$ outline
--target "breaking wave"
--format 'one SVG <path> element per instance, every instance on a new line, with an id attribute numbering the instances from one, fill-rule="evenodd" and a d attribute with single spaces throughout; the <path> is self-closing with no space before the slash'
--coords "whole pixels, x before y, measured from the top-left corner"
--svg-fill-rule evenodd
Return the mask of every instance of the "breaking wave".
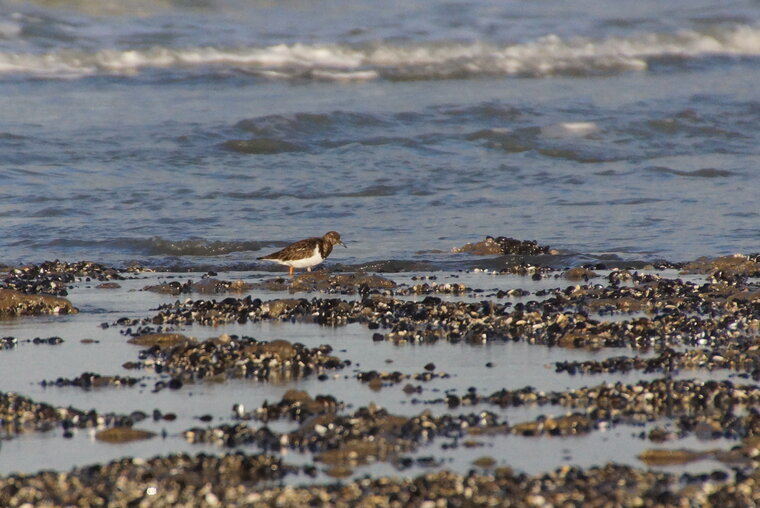
<path id="1" fill-rule="evenodd" d="M 702 31 L 687 30 L 671 34 L 648 33 L 602 39 L 580 37 L 564 39 L 551 35 L 521 44 L 498 45 L 481 42 L 465 43 L 457 42 L 419 43 L 396 45 L 384 43 L 360 45 L 330 44 L 283 44 L 261 47 L 224 48 L 206 47 L 180 49 L 158 46 L 143 50 L 104 49 L 93 52 L 70 49 L 46 53 L 0 52 L 0 74 L 59 79 L 103 75 L 131 76 L 150 69 L 169 69 L 192 72 L 232 72 L 272 79 L 344 81 L 457 79 L 493 75 L 539 77 L 558 75 L 594 75 L 646 70 L 653 60 L 673 56 L 686 60 L 709 56 L 754 56 L 760 54 L 760 27 L 745 25 L 715 27 Z"/>
<path id="2" fill-rule="evenodd" d="M 176 240 L 155 236 L 144 238 L 120 238 L 101 240 L 88 240 L 64 238 L 60 238 L 49 241 L 43 246 L 70 249 L 81 249 L 87 252 L 111 251 L 116 250 L 132 254 L 152 256 L 195 256 L 202 257 L 221 256 L 236 252 L 257 251 L 265 247 L 277 246 L 284 243 L 275 241 L 216 241 L 199 238 Z M 29 243 L 35 248 L 39 248 L 43 245 L 33 241 Z"/>
<path id="3" fill-rule="evenodd" d="M 153 238 L 138 240 L 135 242 L 143 252 L 149 255 L 192 256 L 217 256 L 242 251 L 258 251 L 265 245 L 272 245 L 270 244 L 254 241 L 211 241 L 203 239 L 173 240 L 166 239 L 159 237 L 151 237 Z"/>

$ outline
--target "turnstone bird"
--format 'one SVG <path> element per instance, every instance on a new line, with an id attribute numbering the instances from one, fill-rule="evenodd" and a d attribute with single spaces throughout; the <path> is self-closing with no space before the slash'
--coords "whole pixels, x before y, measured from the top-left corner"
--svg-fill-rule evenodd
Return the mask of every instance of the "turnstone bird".
<path id="1" fill-rule="evenodd" d="M 273 261 L 290 267 L 289 273 L 292 278 L 294 268 L 307 268 L 310 273 L 311 267 L 319 264 L 327 258 L 332 251 L 334 245 L 338 244 L 347 247 L 341 240 L 340 234 L 334 231 L 330 231 L 323 236 L 304 239 L 289 245 L 281 250 L 265 256 L 259 257 L 256 259 Z"/>

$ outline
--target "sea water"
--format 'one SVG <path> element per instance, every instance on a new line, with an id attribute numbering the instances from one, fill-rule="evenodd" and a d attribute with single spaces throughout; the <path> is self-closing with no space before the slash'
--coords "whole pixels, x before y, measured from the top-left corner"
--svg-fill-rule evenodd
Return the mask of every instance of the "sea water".
<path id="1" fill-rule="evenodd" d="M 445 250 L 492 235 L 535 240 L 564 251 L 636 259 L 690 260 L 700 256 L 759 250 L 760 6 L 754 2 L 489 2 L 392 2 L 140 1 L 45 1 L 0 3 L 0 263 L 90 259 L 116 265 L 136 260 L 145 264 L 254 262 L 261 250 L 337 229 L 351 248 L 339 254 L 345 263 L 426 257 L 420 252 Z"/>

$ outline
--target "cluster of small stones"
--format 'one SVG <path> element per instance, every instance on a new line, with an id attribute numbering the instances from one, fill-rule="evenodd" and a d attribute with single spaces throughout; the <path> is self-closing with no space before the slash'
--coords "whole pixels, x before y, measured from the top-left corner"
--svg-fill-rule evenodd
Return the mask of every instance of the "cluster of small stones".
<path id="1" fill-rule="evenodd" d="M 502 389 L 489 395 L 480 395 L 474 388 L 461 396 L 449 393 L 445 397 L 426 401 L 426 404 L 444 403 L 450 408 L 469 407 L 481 404 L 497 405 L 501 408 L 528 406 L 559 406 L 574 410 L 582 409 L 583 413 L 575 412 L 569 420 L 541 416 L 534 421 L 515 424 L 509 428 L 512 433 L 528 436 L 566 434 L 557 422 L 569 425 L 574 422 L 576 428 L 588 431 L 618 424 L 640 425 L 666 418 L 672 419 L 683 436 L 709 428 L 710 432 L 700 432 L 702 437 L 736 439 L 760 436 L 760 413 L 754 408 L 760 405 L 760 388 L 755 385 L 735 385 L 729 381 L 674 380 L 666 378 L 648 381 L 642 380 L 633 385 L 620 383 L 601 385 L 560 392 L 542 392 L 529 387 L 517 390 Z"/>
<path id="2" fill-rule="evenodd" d="M 390 279 L 377 275 L 372 275 L 359 272 L 346 274 L 331 274 L 320 271 L 302 273 L 292 279 L 280 278 L 271 279 L 255 285 L 253 287 L 272 291 L 307 292 L 319 292 L 333 294 L 353 295 L 357 294 L 365 297 L 369 295 L 402 296 L 412 296 L 438 294 L 461 295 L 482 291 L 473 289 L 461 283 L 448 283 L 426 282 L 410 285 L 400 285 Z"/>
<path id="3" fill-rule="evenodd" d="M 153 326 L 143 324 L 146 320 L 135 318 L 122 317 L 111 323 L 104 322 L 100 324 L 101 329 L 106 329 L 112 326 L 118 326 L 127 327 L 119 331 L 122 335 L 134 337 L 141 337 L 147 335 L 164 335 L 173 333 L 174 327 Z"/>
<path id="4" fill-rule="evenodd" d="M 557 270 L 547 266 L 537 266 L 525 263 L 520 263 L 511 265 L 499 270 L 499 274 L 513 275 L 530 276 L 535 280 L 539 280 L 552 274 L 556 274 Z"/>
<path id="5" fill-rule="evenodd" d="M 330 411 L 312 416 L 304 420 L 295 431 L 281 433 L 273 431 L 267 426 L 257 427 L 243 423 L 222 425 L 209 428 L 193 428 L 184 432 L 185 439 L 192 443 L 209 443 L 229 447 L 252 445 L 267 451 L 280 451 L 287 449 L 316 454 L 315 460 L 331 465 L 357 466 L 377 461 L 396 461 L 404 454 L 438 437 L 456 441 L 471 434 L 506 433 L 509 427 L 494 413 L 485 411 L 475 414 L 434 416 L 428 410 L 415 417 L 392 415 L 386 410 L 371 404 L 348 415 L 340 415 Z"/>
<path id="6" fill-rule="evenodd" d="M 0 350 L 7 349 L 12 349 L 23 343 L 30 343 L 36 345 L 59 345 L 65 341 L 60 337 L 56 336 L 45 338 L 36 337 L 31 339 L 20 340 L 12 336 L 0 337 Z"/>
<path id="7" fill-rule="evenodd" d="M 675 263 L 664 261 L 655 262 L 650 265 L 645 265 L 648 269 L 657 270 L 680 270 L 682 274 L 708 274 L 713 282 L 720 281 L 732 283 L 746 283 L 747 278 L 760 278 L 760 254 L 752 254 L 750 255 L 737 255 L 714 258 L 701 258 L 695 261 L 687 263 Z M 547 266 L 535 266 L 525 263 L 521 263 L 508 266 L 500 270 L 499 274 L 508 274 L 530 276 L 535 280 L 539 280 L 553 274 L 556 279 L 561 276 L 573 280 L 591 278 L 596 277 L 592 270 L 606 270 L 613 269 L 610 279 L 627 280 L 633 276 L 629 270 L 618 267 L 610 267 L 605 262 L 601 262 L 563 271 Z M 636 278 L 639 274 L 633 274 Z"/>
<path id="8" fill-rule="evenodd" d="M 530 294 L 528 291 L 518 288 L 507 290 L 499 290 L 494 294 L 498 298 L 502 298 L 507 297 L 514 298 L 527 296 Z"/>
<path id="9" fill-rule="evenodd" d="M 73 408 L 56 407 L 45 403 L 38 403 L 28 398 L 12 392 L 0 392 L 0 435 L 8 437 L 31 431 L 47 431 L 59 426 L 65 429 L 76 428 L 85 428 L 113 426 L 131 426 L 133 422 L 129 416 L 113 414 L 99 414 L 94 411 L 84 411 Z"/>
<path id="10" fill-rule="evenodd" d="M 162 306 L 159 313 L 142 323 L 158 325 L 216 324 L 266 320 L 299 321 L 335 326 L 355 322 L 366 324 L 371 329 L 390 329 L 385 338 L 396 343 L 431 343 L 439 341 L 481 343 L 498 340 L 522 340 L 529 343 L 573 348 L 630 347 L 636 349 L 681 345 L 713 347 L 737 341 L 744 337 L 756 337 L 760 328 L 760 289 L 721 283 L 701 285 L 649 275 L 632 277 L 633 285 L 581 285 L 540 292 L 544 300 L 513 303 L 475 302 L 443 302 L 439 297 L 429 296 L 417 302 L 376 295 L 354 301 L 331 299 L 282 299 L 263 302 L 258 299 L 190 300 Z M 604 315 L 622 312 L 647 312 L 650 316 L 614 321 L 601 321 L 592 317 L 593 313 Z"/>
<path id="11" fill-rule="evenodd" d="M 452 249 L 452 253 L 469 253 L 477 255 L 540 255 L 555 254 L 556 252 L 548 246 L 541 246 L 536 241 L 520 240 L 508 237 L 501 236 L 497 237 L 487 236 L 483 241 L 475 243 L 469 243 L 461 247 Z"/>
<path id="12" fill-rule="evenodd" d="M 140 382 L 140 378 L 116 376 L 105 376 L 94 373 L 86 372 L 75 378 L 66 378 L 60 377 L 54 380 L 44 380 L 39 384 L 43 387 L 77 387 L 85 389 L 99 388 L 108 386 L 123 387 L 131 387 Z"/>
<path id="13" fill-rule="evenodd" d="M 140 353 L 141 362 L 133 367 L 150 368 L 160 374 L 167 374 L 179 380 L 191 380 L 241 378 L 251 378 L 259 380 L 277 382 L 298 379 L 315 373 L 322 374 L 327 370 L 339 370 L 351 362 L 345 362 L 330 354 L 333 350 L 328 344 L 313 348 L 309 348 L 299 343 L 291 343 L 285 340 L 259 341 L 250 337 L 239 337 L 235 335 L 223 335 L 200 342 L 186 341 L 174 345 L 164 346 L 157 344 Z"/>
<path id="14" fill-rule="evenodd" d="M 176 296 L 182 294 L 198 293 L 205 294 L 215 294 L 231 292 L 242 292 L 251 288 L 251 285 L 240 280 L 232 281 L 221 280 L 209 277 L 205 277 L 196 282 L 189 280 L 185 282 L 173 281 L 144 287 L 142 291 L 147 291 Z"/>
<path id="15" fill-rule="evenodd" d="M 503 254 L 520 255 L 539 255 L 552 253 L 552 249 L 548 246 L 539 245 L 536 241 L 520 240 L 508 237 L 500 236 L 494 239 L 494 242 L 500 247 Z"/>
<path id="16" fill-rule="evenodd" d="M 101 281 L 118 280 L 124 279 L 118 270 L 95 263 L 84 261 L 73 263 L 67 263 L 56 260 L 44 262 L 37 265 L 28 265 L 11 269 L 8 274 L 1 282 L 2 287 L 19 291 L 28 294 L 38 294 L 42 293 L 63 296 L 68 295 L 67 286 L 79 279 L 92 279 Z"/>
<path id="17" fill-rule="evenodd" d="M 374 505 L 381 506 L 607 506 L 613 498 L 615 506 L 755 506 L 760 498 L 758 486 L 760 475 L 738 475 L 730 482 L 725 473 L 695 477 L 684 474 L 680 478 L 675 475 L 610 464 L 601 467 L 583 468 L 566 466 L 545 474 L 533 476 L 517 473 L 507 467 L 497 467 L 489 474 L 471 472 L 464 476 L 446 471 L 430 473 L 413 478 L 382 478 L 357 480 L 344 487 L 335 485 L 325 491 L 320 488 L 271 488 L 260 491 L 258 501 L 265 503 L 280 502 L 285 504 L 308 505 L 324 503 L 336 506 Z"/>
<path id="18" fill-rule="evenodd" d="M 692 273 L 709 274 L 712 280 L 717 281 L 719 280 L 731 283 L 745 283 L 747 278 L 756 278 L 760 277 L 760 253 L 755 253 L 757 254 L 725 256 L 717 258 L 701 258 L 692 262 L 684 264 L 681 268 L 682 272 L 687 274 Z"/>
<path id="19" fill-rule="evenodd" d="M 29 294 L 14 290 L 0 288 L 0 318 L 32 315 L 51 314 L 73 314 L 78 312 L 78 309 L 72 305 L 70 301 L 62 297 L 44 294 Z"/>
<path id="20" fill-rule="evenodd" d="M 751 473 L 736 468 L 733 479 L 726 473 L 677 476 L 616 465 L 585 469 L 567 467 L 537 476 L 513 473 L 509 468 L 496 468 L 489 474 L 459 475 L 443 471 L 411 479 L 393 478 L 362 479 L 347 484 L 303 487 L 256 487 L 260 481 L 278 480 L 297 471 L 270 457 L 238 454 L 218 457 L 176 455 L 144 461 L 128 459 L 61 473 L 0 477 L 0 505 L 149 504 L 204 506 L 274 504 L 366 504 L 533 505 L 603 505 L 613 501 L 621 506 L 670 505 L 759 506 L 760 478 L 756 464 L 760 451 L 760 391 L 753 385 L 739 386 L 727 381 L 664 380 L 619 384 L 544 394 L 531 389 L 503 390 L 482 398 L 473 390 L 461 397 L 449 393 L 442 401 L 452 408 L 486 402 L 501 407 L 528 405 L 559 405 L 575 411 L 560 417 L 544 417 L 510 426 L 492 413 L 434 417 L 428 411 L 412 418 L 392 415 L 372 405 L 348 415 L 337 414 L 345 407 L 329 395 L 313 398 L 302 392 L 288 392 L 278 404 L 266 404 L 247 414 L 240 405 L 235 410 L 236 419 L 267 421 L 286 417 L 301 424 L 294 432 L 282 433 L 241 424 L 186 431 L 185 438 L 192 442 L 209 442 L 229 446 L 252 443 L 265 450 L 291 449 L 318 453 L 317 460 L 338 469 L 379 460 L 405 461 L 401 455 L 437 437 L 455 443 L 467 436 L 508 432 L 524 436 L 581 434 L 613 424 L 642 424 L 669 417 L 684 436 L 693 431 L 710 438 L 744 439 L 742 446 L 728 452 L 649 451 L 639 457 L 648 464 L 677 463 L 706 457 L 755 467 Z M 269 319 L 313 322 L 332 326 L 355 322 L 391 330 L 380 338 L 402 342 L 517 340 L 570 347 L 630 346 L 663 348 L 657 358 L 632 360 L 635 368 L 669 371 L 693 366 L 736 369 L 754 373 L 757 369 L 757 339 L 760 320 L 760 289 L 746 280 L 756 276 L 757 255 L 689 269 L 711 274 L 713 283 L 700 285 L 622 271 L 610 273 L 608 287 L 586 285 L 545 292 L 546 301 L 515 304 L 445 302 L 431 296 L 418 303 L 374 295 L 355 302 L 328 299 L 259 301 L 248 298 L 170 304 L 144 325 L 241 322 Z M 348 364 L 329 356 L 329 345 L 311 350 L 285 341 L 261 342 L 246 337 L 224 336 L 204 342 L 183 339 L 170 345 L 157 342 L 141 354 L 142 366 L 182 377 L 198 378 L 247 376 L 270 380 L 289 361 L 301 375 L 306 369 L 339 368 Z M 105 416 L 71 416 L 76 410 L 39 405 L 14 394 L 0 394 L 0 427 L 9 435 L 30 429 L 45 430 L 56 426 L 108 426 Z M 644 311 L 649 316 L 608 323 L 589 316 Z M 666 347 L 675 345 L 708 345 L 714 348 L 680 352 Z M 307 363 L 312 358 L 332 358 L 340 367 Z M 45 417 L 61 413 L 65 417 L 45 423 Z M 131 425 L 128 416 L 115 424 Z M 594 278 L 587 271 L 578 280 Z"/>
<path id="21" fill-rule="evenodd" d="M 455 295 L 462 295 L 470 293 L 473 293 L 474 290 L 464 284 L 458 283 L 438 283 L 434 282 L 430 283 L 425 282 L 425 283 L 410 285 L 412 286 L 401 287 L 393 291 L 393 294 L 403 296 L 440 294 Z"/>
<path id="22" fill-rule="evenodd" d="M 588 281 L 592 279 L 600 276 L 589 267 L 583 266 L 561 270 L 549 267 L 527 265 L 525 264 L 520 264 L 503 268 L 497 273 L 512 275 L 530 276 L 532 280 L 540 280 L 551 277 L 558 279 L 562 278 L 573 281 Z"/>
<path id="23" fill-rule="evenodd" d="M 46 471 L 31 475 L 13 475 L 0 478 L 0 505 L 7 507 L 110 506 L 152 506 L 159 507 L 182 506 L 190 507 L 251 506 L 260 496 L 252 489 L 261 483 L 277 482 L 286 475 L 298 473 L 299 468 L 283 464 L 279 458 L 260 455 L 229 454 L 219 457 L 204 455 L 190 456 L 183 453 L 149 459 L 126 458 L 101 465 L 78 467 L 67 473 Z"/>
<path id="24" fill-rule="evenodd" d="M 375 370 L 356 373 L 356 379 L 363 383 L 376 384 L 397 384 L 411 380 L 423 382 L 427 382 L 436 379 L 447 379 L 451 377 L 448 373 L 428 371 L 422 373 L 412 374 L 405 374 L 397 371 L 391 372 L 379 372 Z"/>
<path id="25" fill-rule="evenodd" d="M 684 435 L 696 429 L 700 436 L 707 439 L 724 438 L 743 439 L 742 444 L 727 452 L 714 452 L 708 455 L 696 453 L 679 453 L 672 450 L 652 452 L 643 456 L 644 461 L 676 464 L 708 457 L 737 466 L 753 468 L 757 466 L 760 455 L 760 414 L 753 412 L 744 416 L 734 416 L 730 409 L 725 415 L 704 399 L 710 396 L 718 398 L 714 390 L 699 390 L 684 403 L 680 401 L 668 405 L 660 395 L 652 404 L 649 391 L 632 389 L 629 393 L 607 394 L 616 390 L 609 387 L 596 391 L 590 390 L 582 395 L 555 394 L 566 399 L 552 400 L 554 404 L 587 406 L 587 412 L 575 412 L 559 416 L 541 417 L 511 426 L 490 411 L 482 411 L 476 414 L 433 416 L 428 410 L 412 418 L 393 415 L 373 405 L 361 408 L 350 415 L 336 415 L 340 405 L 331 399 L 314 400 L 306 395 L 285 398 L 275 406 L 266 405 L 250 414 L 235 408 L 241 420 L 257 419 L 265 421 L 286 416 L 299 422 L 301 426 L 293 432 L 277 433 L 266 426 L 256 427 L 241 423 L 210 428 L 195 428 L 185 431 L 184 436 L 190 443 L 210 443 L 228 447 L 252 445 L 266 451 L 279 452 L 285 449 L 314 453 L 315 460 L 336 468 L 361 466 L 378 461 L 390 461 L 402 468 L 407 460 L 403 455 L 437 438 L 448 440 L 443 446 L 450 449 L 468 445 L 474 437 L 509 433 L 526 437 L 549 436 L 578 436 L 617 423 L 641 425 L 667 413 L 676 420 Z M 527 391 L 518 395 L 505 391 L 490 396 L 497 405 L 514 404 L 522 398 L 536 400 L 545 396 Z M 721 405 L 757 404 L 758 392 L 751 397 L 741 397 L 739 388 L 728 395 L 733 400 L 721 401 Z M 673 387 L 672 399 L 682 396 L 689 387 L 688 383 Z M 630 411 L 625 404 L 635 406 Z"/>
<path id="26" fill-rule="evenodd" d="M 693 282 L 685 282 L 679 279 L 669 279 L 653 274 L 641 274 L 622 271 L 613 271 L 608 276 L 609 286 L 587 285 L 547 291 L 551 296 L 546 303 L 551 305 L 568 307 L 580 305 L 601 314 L 643 311 L 656 314 L 697 314 L 711 317 L 731 314 L 743 311 L 750 316 L 757 317 L 760 298 L 760 285 L 730 285 L 722 282 L 698 284 Z M 621 282 L 630 281 L 634 285 L 622 286 Z"/>
<path id="27" fill-rule="evenodd" d="M 331 395 L 318 395 L 313 398 L 305 391 L 295 390 L 288 390 L 278 403 L 271 404 L 267 401 L 253 411 L 246 412 L 242 404 L 234 404 L 233 409 L 233 417 L 237 420 L 256 420 L 264 422 L 285 419 L 301 423 L 307 419 L 319 414 L 334 413 L 345 408 L 345 404 L 338 401 Z"/>
<path id="28" fill-rule="evenodd" d="M 245 455 L 238 453 L 217 457 L 200 454 L 196 456 L 180 454 L 146 460 L 124 459 L 97 466 L 79 467 L 67 473 L 42 472 L 32 475 L 16 475 L 0 478 L 0 504 L 12 508 L 24 506 L 194 506 L 205 508 L 224 506 L 421 506 L 607 506 L 612 504 L 623 507 L 646 506 L 758 506 L 760 502 L 760 473 L 730 475 L 721 471 L 699 475 L 667 473 L 613 464 L 588 468 L 566 466 L 535 476 L 518 473 L 507 467 L 495 467 L 489 472 L 472 472 L 462 475 L 447 471 L 433 472 L 410 478 L 398 477 L 363 478 L 348 482 L 294 486 L 272 486 L 288 475 L 298 474 L 299 468 L 283 464 L 280 459 L 263 455 Z M 305 474 L 314 473 L 304 467 Z"/>
<path id="29" fill-rule="evenodd" d="M 54 336 L 46 338 L 36 337 L 27 341 L 35 345 L 60 345 L 65 341 L 60 337 Z"/>
<path id="30" fill-rule="evenodd" d="M 364 295 L 374 292 L 389 290 L 398 286 L 395 282 L 387 278 L 377 275 L 369 274 L 362 272 L 339 274 L 332 274 L 321 270 L 301 273 L 290 279 L 280 277 L 263 281 L 263 282 L 253 285 L 254 288 L 272 291 L 307 292 L 313 292 L 317 291 L 326 293 L 351 295 L 355 294 Z"/>
<path id="31" fill-rule="evenodd" d="M 737 342 L 710 349 L 705 348 L 677 351 L 671 348 L 666 348 L 656 356 L 650 358 L 619 356 L 603 360 L 573 361 L 555 362 L 555 372 L 560 373 L 565 372 L 572 375 L 578 374 L 625 373 L 635 370 L 646 373 L 657 372 L 672 372 L 683 369 L 691 369 L 704 368 L 711 370 L 720 369 L 729 369 L 746 373 L 756 381 L 760 381 L 760 345 L 756 338 L 740 337 Z"/>
<path id="32" fill-rule="evenodd" d="M 473 389 L 463 396 L 449 394 L 444 398 L 430 401 L 426 403 L 445 403 L 451 408 L 490 404 L 501 408 L 527 406 L 560 406 L 572 409 L 575 413 L 553 417 L 541 416 L 534 420 L 515 424 L 511 426 L 487 412 L 480 413 L 480 420 L 477 426 L 471 426 L 472 415 L 463 417 L 467 423 L 459 426 L 462 432 L 471 434 L 505 432 L 523 436 L 550 436 L 583 434 L 615 424 L 626 424 L 638 426 L 667 417 L 675 420 L 682 437 L 694 431 L 704 439 L 743 439 L 760 437 L 760 413 L 750 410 L 744 415 L 735 415 L 738 408 L 751 408 L 760 404 L 760 389 L 755 385 L 735 386 L 729 382 L 708 382 L 662 379 L 653 381 L 641 381 L 634 385 L 605 385 L 562 392 L 538 392 L 529 387 L 521 390 L 501 390 L 483 397 Z M 300 423 L 314 416 L 327 413 L 334 414 L 345 407 L 330 396 L 318 396 L 313 400 L 306 392 L 290 390 L 278 404 L 265 403 L 262 407 L 250 412 L 244 412 L 239 404 L 234 408 L 236 419 L 268 421 L 287 417 Z M 262 437 L 249 427 L 225 427 L 215 430 L 217 443 L 236 434 L 231 442 L 253 442 Z M 430 432 L 425 438 L 431 439 L 439 428 L 443 428 L 447 437 L 453 437 L 450 418 L 444 426 L 440 420 L 431 419 L 428 412 L 419 416 Z M 290 438 L 279 435 L 275 437 L 264 431 L 265 444 L 290 442 Z M 360 418 L 373 413 L 361 410 L 351 417 Z M 749 450 L 737 450 L 749 456 L 758 443 Z M 319 424 L 326 425 L 334 423 L 323 419 Z M 241 440 L 241 433 L 248 437 Z"/>
<path id="33" fill-rule="evenodd" d="M 528 291 L 518 288 L 506 290 L 498 289 L 493 289 L 489 290 L 477 288 L 473 288 L 460 283 L 422 283 L 409 286 L 403 285 L 395 289 L 384 294 L 386 296 L 408 296 L 431 295 L 439 294 L 457 296 L 466 296 L 472 298 L 492 297 L 501 298 L 507 297 L 512 298 L 523 297 L 530 294 Z"/>

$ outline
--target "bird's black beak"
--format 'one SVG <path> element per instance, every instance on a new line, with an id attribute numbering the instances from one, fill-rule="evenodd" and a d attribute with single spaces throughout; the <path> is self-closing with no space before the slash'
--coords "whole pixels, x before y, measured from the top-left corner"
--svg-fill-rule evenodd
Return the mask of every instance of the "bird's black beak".
<path id="1" fill-rule="evenodd" d="M 338 243 L 341 245 L 345 248 L 347 248 L 347 245 L 341 241 Z"/>

